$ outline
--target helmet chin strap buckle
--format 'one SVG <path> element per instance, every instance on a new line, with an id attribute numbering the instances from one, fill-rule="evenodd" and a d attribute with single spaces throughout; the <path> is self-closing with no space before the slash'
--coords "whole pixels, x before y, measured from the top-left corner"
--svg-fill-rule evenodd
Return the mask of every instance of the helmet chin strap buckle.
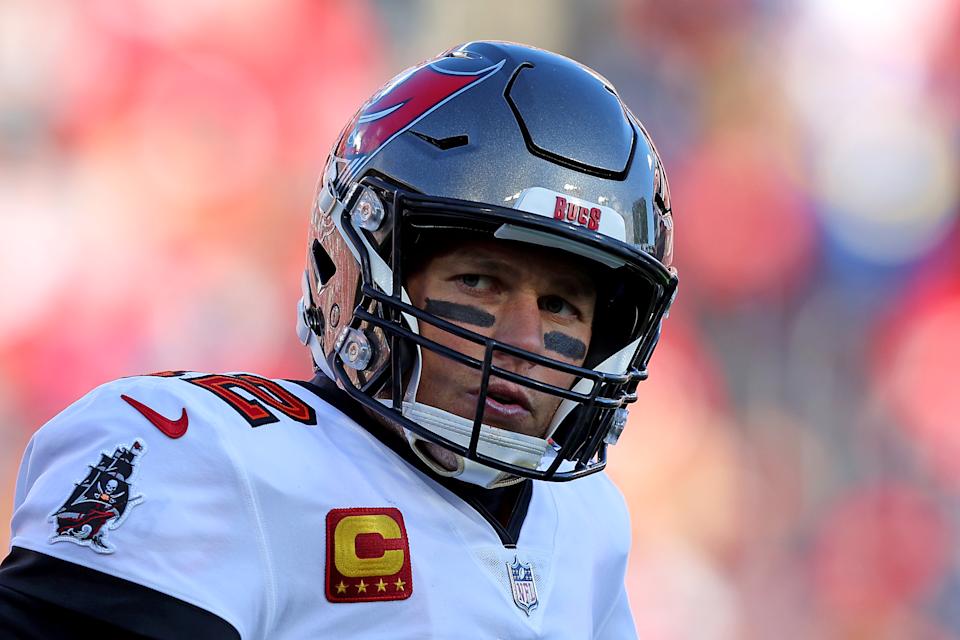
<path id="1" fill-rule="evenodd" d="M 311 331 L 307 318 L 306 311 L 306 304 L 304 298 L 301 298 L 298 303 L 298 308 L 297 325 L 296 330 L 299 341 L 305 346 L 309 344 Z"/>
<path id="2" fill-rule="evenodd" d="M 615 445 L 626 426 L 629 412 L 626 408 L 622 407 L 615 410 L 610 426 L 604 437 L 604 442 L 608 445 Z"/>

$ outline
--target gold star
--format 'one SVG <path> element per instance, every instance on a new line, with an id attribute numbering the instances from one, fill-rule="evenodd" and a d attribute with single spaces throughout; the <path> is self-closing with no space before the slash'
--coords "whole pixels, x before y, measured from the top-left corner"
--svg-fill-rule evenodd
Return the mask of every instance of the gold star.
<path id="1" fill-rule="evenodd" d="M 394 584 L 397 590 L 398 591 L 402 591 L 404 590 L 405 582 L 398 578 L 396 582 Z"/>
<path id="2" fill-rule="evenodd" d="M 346 586 L 342 580 L 341 580 L 339 584 L 336 585 L 337 592 L 338 594 L 342 593 L 346 593 L 347 589 L 347 584 Z"/>
<path id="3" fill-rule="evenodd" d="M 364 593 L 366 592 L 366 588 L 367 586 L 362 579 L 361 580 L 358 585 L 356 585 L 358 592 L 359 593 L 363 592 Z"/>
<path id="4" fill-rule="evenodd" d="M 380 592 L 385 592 L 386 590 L 386 584 L 383 580 L 382 577 L 377 584 L 377 591 Z"/>

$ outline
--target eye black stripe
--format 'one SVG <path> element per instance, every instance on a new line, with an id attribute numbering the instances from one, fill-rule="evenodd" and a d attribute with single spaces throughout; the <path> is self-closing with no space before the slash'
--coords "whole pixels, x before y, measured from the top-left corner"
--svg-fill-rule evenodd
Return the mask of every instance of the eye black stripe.
<path id="1" fill-rule="evenodd" d="M 585 357 L 587 348 L 585 342 L 557 331 L 555 331 L 544 334 L 544 348 L 574 360 L 580 360 Z"/>
<path id="2" fill-rule="evenodd" d="M 496 320 L 495 316 L 473 306 L 446 301 L 429 299 L 426 299 L 425 311 L 451 321 L 461 322 L 485 328 L 491 327 Z"/>

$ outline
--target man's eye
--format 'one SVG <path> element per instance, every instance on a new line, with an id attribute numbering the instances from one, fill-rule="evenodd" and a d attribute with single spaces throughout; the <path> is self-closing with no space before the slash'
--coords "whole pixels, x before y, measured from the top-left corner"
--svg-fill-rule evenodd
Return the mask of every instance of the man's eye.
<path id="1" fill-rule="evenodd" d="M 580 315 L 576 308 L 564 299 L 558 296 L 546 296 L 541 299 L 540 307 L 546 312 L 557 315 L 572 316 Z"/>
<path id="2" fill-rule="evenodd" d="M 491 285 L 491 278 L 477 274 L 463 274 L 458 277 L 459 282 L 469 288 L 482 289 L 488 289 Z"/>

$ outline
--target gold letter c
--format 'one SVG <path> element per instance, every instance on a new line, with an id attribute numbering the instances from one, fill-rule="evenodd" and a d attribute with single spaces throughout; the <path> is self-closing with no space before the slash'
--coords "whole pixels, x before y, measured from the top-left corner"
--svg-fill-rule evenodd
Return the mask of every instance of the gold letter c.
<path id="1" fill-rule="evenodd" d="M 362 515 L 346 516 L 337 523 L 334 532 L 335 555 L 334 560 L 336 568 L 344 577 L 388 576 L 396 573 L 403 567 L 404 555 L 402 550 L 385 550 L 381 557 L 367 558 L 358 557 L 356 551 L 356 538 L 361 534 L 375 533 L 386 539 L 401 539 L 401 530 L 394 518 L 382 515 Z"/>

